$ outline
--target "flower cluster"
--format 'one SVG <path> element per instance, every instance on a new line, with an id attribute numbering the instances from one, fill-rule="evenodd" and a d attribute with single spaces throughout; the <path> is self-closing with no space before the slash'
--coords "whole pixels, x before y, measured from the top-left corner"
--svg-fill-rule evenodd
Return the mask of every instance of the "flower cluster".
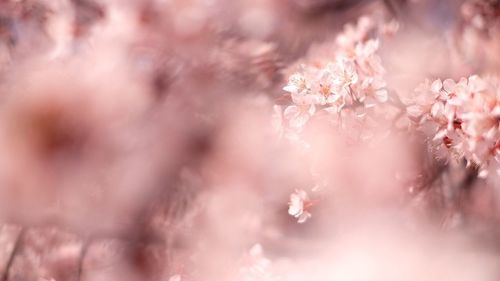
<path id="1" fill-rule="evenodd" d="M 287 85 L 283 89 L 290 94 L 292 104 L 285 107 L 283 114 L 285 125 L 293 130 L 300 131 L 313 115 L 321 111 L 337 118 L 343 109 L 358 107 L 368 109 L 379 103 L 385 103 L 388 99 L 388 94 L 383 76 L 385 72 L 377 52 L 379 45 L 378 39 L 368 39 L 370 33 L 373 29 L 373 23 L 367 18 L 362 17 L 355 28 L 349 24 L 341 34 L 337 36 L 334 44 L 327 44 L 323 46 L 324 50 L 314 50 L 314 55 L 319 57 L 312 57 L 300 65 L 296 71 L 289 77 Z M 366 112 L 357 113 L 358 117 L 363 117 Z"/>
<path id="2" fill-rule="evenodd" d="M 436 142 L 438 151 L 445 152 L 447 156 L 452 155 L 456 158 L 466 160 L 469 165 L 473 164 L 479 168 L 479 175 L 484 177 L 493 172 L 500 176 L 500 85 L 498 81 L 492 78 L 481 78 L 475 75 L 468 78 L 462 78 L 457 82 L 451 79 L 430 81 L 426 81 L 417 88 L 411 102 L 407 108 L 408 115 L 420 128 L 430 132 L 433 136 L 433 141 Z"/>
<path id="3" fill-rule="evenodd" d="M 299 61 L 295 66 L 290 68 L 288 82 L 283 89 L 289 98 L 283 107 L 275 106 L 275 115 L 274 124 L 282 135 L 298 144 L 302 148 L 308 149 L 312 146 L 302 137 L 301 132 L 313 118 L 323 118 L 335 127 L 341 130 L 346 140 L 363 141 L 373 135 L 370 131 L 370 125 L 377 122 L 370 122 L 378 117 L 382 105 L 387 103 L 389 96 L 384 77 L 385 71 L 378 53 L 380 42 L 377 35 L 392 33 L 397 29 L 397 23 L 378 23 L 374 18 L 366 17 L 361 17 L 355 25 L 351 24 L 345 25 L 343 30 L 334 40 L 312 48 L 305 60 Z M 288 214 L 296 218 L 299 223 L 304 223 L 312 216 L 309 209 L 313 204 L 306 191 L 302 190 L 297 190 L 290 195 Z"/>

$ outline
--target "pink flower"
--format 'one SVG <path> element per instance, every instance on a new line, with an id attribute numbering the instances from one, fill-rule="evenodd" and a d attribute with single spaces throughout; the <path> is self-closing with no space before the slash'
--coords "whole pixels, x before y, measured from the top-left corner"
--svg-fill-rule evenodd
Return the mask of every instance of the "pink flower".
<path id="1" fill-rule="evenodd" d="M 437 103 L 439 104 L 438 100 L 442 87 L 442 83 L 439 79 L 430 83 L 430 81 L 426 80 L 415 89 L 414 94 L 410 99 L 410 104 L 407 108 L 407 112 L 411 117 L 418 118 L 425 114 L 429 114 L 432 110 L 436 115 L 439 106 L 437 106 L 433 110 L 433 106 Z"/>
<path id="2" fill-rule="evenodd" d="M 284 111 L 283 115 L 286 120 L 288 120 L 288 123 L 292 128 L 301 130 L 300 129 L 308 122 L 311 117 L 315 112 L 315 106 L 313 105 L 289 105 Z"/>
<path id="3" fill-rule="evenodd" d="M 371 107 L 376 105 L 376 103 L 383 103 L 387 102 L 388 98 L 388 92 L 386 88 L 385 89 L 386 84 L 384 80 L 379 77 L 369 77 L 364 79 L 360 86 L 357 90 L 356 93 L 358 100 L 365 103 L 365 107 Z"/>
<path id="4" fill-rule="evenodd" d="M 360 125 L 368 120 L 375 120 L 380 117 L 376 115 L 384 115 L 383 110 L 366 110 L 369 108 L 388 101 L 389 97 L 386 87 L 386 82 L 383 77 L 385 71 L 377 54 L 379 47 L 379 40 L 369 38 L 377 28 L 371 18 L 361 18 L 356 25 L 347 25 L 343 33 L 337 36 L 337 40 L 333 43 L 325 44 L 320 48 L 313 49 L 306 61 L 298 63 L 298 70 L 294 70 L 288 80 L 287 84 L 283 89 L 290 93 L 292 102 L 284 111 L 284 119 L 288 121 L 288 127 L 294 129 L 296 133 L 307 124 L 314 115 L 321 114 L 321 119 L 327 119 L 331 124 L 340 129 L 353 128 L 345 123 L 350 120 L 357 124 L 357 128 L 367 128 Z"/>
<path id="5" fill-rule="evenodd" d="M 182 280 L 181 275 L 177 274 L 173 275 L 167 280 L 170 281 L 180 281 Z"/>
<path id="6" fill-rule="evenodd" d="M 382 75 L 385 71 L 382 65 L 380 57 L 376 53 L 379 47 L 379 40 L 369 40 L 363 43 L 358 43 L 355 48 L 355 54 L 354 58 L 356 62 L 359 67 L 360 72 L 368 76 L 375 76 Z"/>
<path id="7" fill-rule="evenodd" d="M 358 75 L 356 71 L 356 68 L 353 62 L 345 59 L 339 59 L 334 66 L 332 71 L 333 71 L 334 78 L 333 83 L 338 86 L 339 86 L 343 89 L 357 82 L 358 80 Z"/>
<path id="8" fill-rule="evenodd" d="M 298 223 L 303 223 L 313 215 L 306 210 L 311 206 L 312 206 L 312 202 L 309 197 L 306 191 L 299 189 L 298 188 L 295 192 L 290 195 L 288 214 L 298 219 Z"/>
<path id="9" fill-rule="evenodd" d="M 251 248 L 246 255 L 245 253 L 240 271 L 241 280 L 249 281 L 266 280 L 272 280 L 274 279 L 270 270 L 271 264 L 270 260 L 264 256 L 263 251 L 261 244 L 256 243 Z"/>
<path id="10" fill-rule="evenodd" d="M 301 93 L 305 90 L 306 90 L 307 86 L 305 78 L 302 74 L 298 73 L 294 73 L 296 74 L 291 75 L 288 81 L 288 84 L 282 89 L 292 94 Z"/>
<path id="11" fill-rule="evenodd" d="M 315 82 L 312 86 L 311 91 L 317 98 L 317 103 L 322 105 L 329 104 L 335 104 L 339 105 L 345 103 L 345 96 L 347 92 L 344 86 L 336 83 L 338 79 L 336 71 L 336 66 L 332 63 L 328 63 L 326 67 L 318 71 L 317 78 Z"/>
<path id="12" fill-rule="evenodd" d="M 487 177 L 492 169 L 496 174 L 500 173 L 498 161 L 498 152 L 499 148 L 498 141 L 500 137 L 500 120 L 498 116 L 500 96 L 499 92 L 500 84 L 494 79 L 490 78 L 484 79 L 474 75 L 467 79 L 463 78 L 456 82 L 451 79 L 447 79 L 442 82 L 438 79 L 431 84 L 427 81 L 416 90 L 417 96 L 414 103 L 407 108 L 408 114 L 414 117 L 419 117 L 419 129 L 434 128 L 433 139 L 438 151 L 446 156 L 446 150 L 449 157 L 464 159 L 470 164 L 472 163 L 478 167 L 480 177 Z"/>

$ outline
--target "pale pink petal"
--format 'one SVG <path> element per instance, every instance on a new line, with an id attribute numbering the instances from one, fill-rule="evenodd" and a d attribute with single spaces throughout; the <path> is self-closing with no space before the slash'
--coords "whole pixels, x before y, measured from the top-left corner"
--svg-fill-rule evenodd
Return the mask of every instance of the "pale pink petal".
<path id="1" fill-rule="evenodd" d="M 304 211 L 298 218 L 298 223 L 303 223 L 307 221 L 311 216 L 312 218 L 312 214 L 306 211 Z"/>
<path id="2" fill-rule="evenodd" d="M 386 102 L 388 99 L 388 93 L 386 89 L 383 89 L 375 91 L 375 95 L 378 101 L 381 102 Z"/>
<path id="3" fill-rule="evenodd" d="M 181 276 L 178 274 L 176 274 L 172 276 L 169 278 L 169 281 L 181 281 Z"/>
<path id="4" fill-rule="evenodd" d="M 293 105 L 290 105 L 292 106 L 288 106 L 284 111 L 283 114 L 286 119 L 292 119 L 296 117 L 300 114 L 300 110 L 297 106 Z"/>
<path id="5" fill-rule="evenodd" d="M 415 117 L 420 117 L 423 113 L 424 112 L 422 107 L 418 105 L 412 105 L 407 107 L 407 112 L 410 116 Z"/>
<path id="6" fill-rule="evenodd" d="M 292 85 L 287 85 L 282 89 L 285 91 L 290 93 L 294 93 L 298 92 L 298 88 L 296 86 Z"/>
<path id="7" fill-rule="evenodd" d="M 450 93 L 455 91 L 455 88 L 456 84 L 454 80 L 450 79 L 447 79 L 443 81 L 443 88 L 446 92 Z"/>
<path id="8" fill-rule="evenodd" d="M 443 86 L 443 84 L 441 80 L 439 79 L 435 80 L 431 85 L 431 91 L 435 93 L 439 93 L 439 92 Z"/>

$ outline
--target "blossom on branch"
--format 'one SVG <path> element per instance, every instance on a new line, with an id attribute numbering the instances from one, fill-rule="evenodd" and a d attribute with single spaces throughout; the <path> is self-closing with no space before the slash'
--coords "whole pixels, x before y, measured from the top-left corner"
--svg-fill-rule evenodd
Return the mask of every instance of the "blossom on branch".
<path id="1" fill-rule="evenodd" d="M 490 77 L 482 78 L 474 74 L 468 78 L 462 78 L 457 82 L 451 79 L 437 80 L 431 83 L 427 80 L 417 88 L 413 100 L 407 107 L 407 112 L 416 123 L 418 128 L 429 131 L 438 151 L 448 151 L 449 158 L 460 159 L 465 159 L 469 165 L 474 165 L 478 167 L 480 176 L 485 177 L 492 172 L 498 176 L 500 175 L 500 85 L 498 79 Z"/>

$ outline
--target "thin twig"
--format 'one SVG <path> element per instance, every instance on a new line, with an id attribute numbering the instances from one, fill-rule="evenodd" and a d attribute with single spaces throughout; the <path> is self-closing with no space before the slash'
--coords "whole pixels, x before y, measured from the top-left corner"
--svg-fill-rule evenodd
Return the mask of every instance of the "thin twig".
<path id="1" fill-rule="evenodd" d="M 457 187 L 459 194 L 459 196 L 457 204 L 457 208 L 462 211 L 463 211 L 464 202 L 468 199 L 470 193 L 473 185 L 476 181 L 478 178 L 478 173 L 477 169 L 468 169 L 467 173 L 464 179 L 463 180 Z"/>
<path id="2" fill-rule="evenodd" d="M 3 281 L 7 281 L 8 277 L 9 277 L 10 269 L 13 263 L 15 256 L 18 252 L 21 246 L 24 235 L 26 231 L 26 228 L 22 227 L 18 235 L 11 253 L 7 261 L 5 269 L 2 276 L 0 280 Z"/>
<path id="3" fill-rule="evenodd" d="M 402 102 L 400 97 L 399 96 L 396 91 L 389 89 L 388 90 L 389 97 L 388 102 L 395 107 L 401 109 L 402 111 L 406 111 L 406 105 Z"/>
<path id="4" fill-rule="evenodd" d="M 82 279 L 83 270 L 83 266 L 86 254 L 87 254 L 88 248 L 91 242 L 89 239 L 85 239 L 82 246 L 79 257 L 78 268 L 77 277 L 77 281 L 81 281 Z"/>
<path id="5" fill-rule="evenodd" d="M 399 12 L 397 8 L 396 9 L 396 4 L 392 1 L 394 0 L 383 0 L 384 5 L 394 18 L 398 18 L 399 16 Z"/>

